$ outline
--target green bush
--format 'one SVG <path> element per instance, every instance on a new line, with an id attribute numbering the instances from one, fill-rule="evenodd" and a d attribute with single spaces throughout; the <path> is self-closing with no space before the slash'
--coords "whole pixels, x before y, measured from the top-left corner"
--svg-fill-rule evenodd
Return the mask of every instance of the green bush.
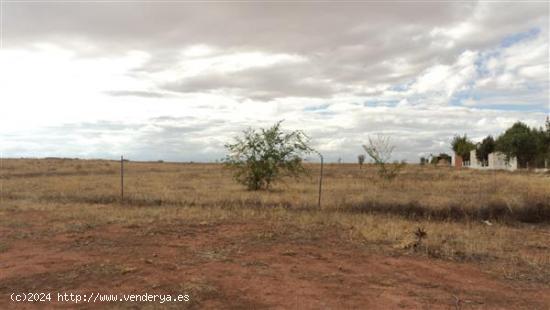
<path id="1" fill-rule="evenodd" d="M 302 131 L 294 131 L 286 133 L 281 130 L 281 120 L 270 128 L 266 129 L 254 130 L 250 128 L 243 132 L 243 136 L 234 138 L 236 142 L 224 145 L 229 152 L 224 161 L 225 165 L 234 170 L 234 178 L 240 183 L 246 186 L 250 190 L 269 189 L 272 183 L 284 176 L 290 176 L 297 177 L 305 172 L 302 162 L 302 155 L 310 153 L 313 149 L 308 145 L 309 139 Z"/>

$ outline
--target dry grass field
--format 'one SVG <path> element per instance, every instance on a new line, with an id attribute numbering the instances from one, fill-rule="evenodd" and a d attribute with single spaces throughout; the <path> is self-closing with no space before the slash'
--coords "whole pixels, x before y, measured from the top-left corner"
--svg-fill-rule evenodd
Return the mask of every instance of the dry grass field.
<path id="1" fill-rule="evenodd" d="M 3 159 L 0 171 L 0 309 L 30 306 L 9 301 L 10 292 L 50 292 L 188 293 L 192 299 L 183 305 L 188 308 L 239 308 L 348 309 L 352 308 L 507 309 L 550 309 L 550 175 L 520 172 L 457 170 L 440 167 L 408 165 L 392 183 L 381 179 L 372 165 L 332 164 L 326 166 L 321 209 L 317 207 L 318 165 L 309 164 L 310 175 L 299 180 L 287 179 L 270 191 L 250 192 L 232 180 L 230 171 L 217 164 L 125 163 L 125 202 L 120 201 L 119 163 L 112 161 L 53 159 Z M 136 308 L 181 307 L 181 304 L 123 303 L 105 306 Z M 64 307 L 91 308 L 92 304 L 64 304 Z M 414 233 L 420 229 L 427 233 L 420 242 Z"/>

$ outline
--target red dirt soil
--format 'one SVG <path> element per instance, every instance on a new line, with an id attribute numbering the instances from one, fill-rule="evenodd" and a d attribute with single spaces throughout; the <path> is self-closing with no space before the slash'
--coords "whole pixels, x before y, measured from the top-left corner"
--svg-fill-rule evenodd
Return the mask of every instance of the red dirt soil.
<path id="1" fill-rule="evenodd" d="M 486 274 L 475 264 L 458 263 L 409 255 L 388 256 L 329 237 L 312 240 L 294 240 L 274 237 L 265 241 L 265 229 L 260 225 L 237 223 L 212 225 L 206 224 L 189 225 L 172 223 L 160 226 L 118 225 L 111 224 L 79 232 L 61 233 L 18 240 L 0 254 L 0 309 L 59 307 L 67 308 L 128 307 L 144 307 L 145 303 L 51 303 L 15 303 L 9 300 L 11 292 L 137 293 L 189 294 L 191 299 L 188 303 L 166 304 L 150 304 L 148 307 L 258 309 L 266 308 L 283 309 L 538 309 L 550 309 L 550 289 L 534 284 L 508 281 Z M 37 227 L 25 227 L 28 233 Z"/>

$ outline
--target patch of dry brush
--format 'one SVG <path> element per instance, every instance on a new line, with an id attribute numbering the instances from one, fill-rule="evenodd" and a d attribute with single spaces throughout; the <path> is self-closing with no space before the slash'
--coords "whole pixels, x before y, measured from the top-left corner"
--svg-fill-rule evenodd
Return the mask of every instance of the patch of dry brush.
<path id="1" fill-rule="evenodd" d="M 550 222 L 550 176 L 530 173 L 513 173 L 502 171 L 455 170 L 451 168 L 424 167 L 413 165 L 407 166 L 394 181 L 390 182 L 379 178 L 375 167 L 367 165 L 361 170 L 357 165 L 333 164 L 326 167 L 323 188 L 323 208 L 347 212 L 388 213 L 415 219 L 462 220 L 494 220 L 532 222 Z M 317 196 L 317 165 L 308 165 L 310 176 L 297 181 L 290 178 L 277 185 L 270 191 L 248 191 L 232 180 L 230 172 L 215 164 L 189 164 L 128 162 L 126 166 L 125 185 L 125 196 L 129 205 L 219 206 L 228 207 L 270 207 L 279 206 L 297 209 L 312 208 L 316 206 Z M 7 199 L 24 199 L 36 201 L 99 203 L 115 203 L 119 201 L 119 166 L 115 161 L 60 160 L 4 160 L 0 175 L 3 185 L 2 198 Z"/>

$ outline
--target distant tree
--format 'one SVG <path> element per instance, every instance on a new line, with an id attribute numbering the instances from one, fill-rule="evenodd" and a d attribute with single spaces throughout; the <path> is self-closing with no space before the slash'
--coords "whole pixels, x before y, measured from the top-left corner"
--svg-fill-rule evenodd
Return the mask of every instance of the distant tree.
<path id="1" fill-rule="evenodd" d="M 425 157 L 420 157 L 420 165 L 425 165 L 428 161 Z"/>
<path id="2" fill-rule="evenodd" d="M 550 165 L 550 116 L 547 116 L 546 118 L 545 127 L 546 131 L 545 129 L 545 151 L 546 155 L 544 156 L 545 158 L 545 167 L 547 167 L 547 169 Z"/>
<path id="3" fill-rule="evenodd" d="M 475 149 L 475 145 L 468 139 L 467 135 L 462 136 L 458 135 L 453 138 L 453 139 L 451 143 L 451 147 L 454 152 L 458 155 L 461 156 L 464 161 L 469 161 L 470 159 L 470 151 L 474 150 Z"/>
<path id="4" fill-rule="evenodd" d="M 536 148 L 536 153 L 534 161 L 534 166 L 539 167 L 546 167 L 550 162 L 550 120 L 547 116 L 545 127 L 540 127 L 539 129 L 533 128 L 532 130 L 532 134 L 535 140 Z"/>
<path id="5" fill-rule="evenodd" d="M 403 165 L 398 163 L 396 164 L 389 164 L 391 157 L 395 147 L 391 142 L 390 137 L 381 135 L 379 135 L 375 138 L 368 137 L 368 144 L 364 145 L 363 146 L 368 156 L 373 160 L 379 171 L 379 175 L 383 178 L 387 180 L 392 180 L 396 177 Z"/>
<path id="6" fill-rule="evenodd" d="M 537 155 L 537 134 L 525 124 L 521 122 L 516 122 L 501 135 L 497 139 L 495 148 L 496 150 L 505 154 L 508 160 L 512 157 L 516 157 L 520 167 L 527 167 L 531 163 L 532 165 Z"/>
<path id="7" fill-rule="evenodd" d="M 309 139 L 302 131 L 294 131 L 287 133 L 283 132 L 281 128 L 281 120 L 270 128 L 266 129 L 254 130 L 250 128 L 243 132 L 243 136 L 234 138 L 236 142 L 224 145 L 229 152 L 224 161 L 225 165 L 234 170 L 234 178 L 240 183 L 247 186 L 249 190 L 269 189 L 273 182 L 284 176 L 292 176 L 297 177 L 305 172 L 302 162 L 302 156 L 309 153 L 314 150 L 308 145 Z"/>
<path id="8" fill-rule="evenodd" d="M 358 163 L 360 167 L 361 170 L 363 164 L 365 160 L 365 155 L 363 154 L 359 154 L 357 158 L 358 158 Z"/>
<path id="9" fill-rule="evenodd" d="M 478 161 L 483 162 L 487 162 L 488 160 L 488 156 L 489 154 L 494 152 L 495 150 L 495 141 L 493 137 L 489 135 L 490 136 L 488 136 L 482 140 L 482 142 L 477 145 L 476 153 L 476 157 Z"/>
<path id="10" fill-rule="evenodd" d="M 452 159 L 453 158 L 449 155 L 445 153 L 440 153 L 438 157 L 441 160 L 442 159 L 448 162 L 449 163 L 451 163 Z"/>
<path id="11" fill-rule="evenodd" d="M 546 118 L 544 134 L 545 147 L 543 149 L 543 153 L 547 154 L 544 156 L 545 158 L 549 163 L 550 165 L 550 116 L 547 116 Z M 542 128 L 541 131 L 543 130 Z"/>

